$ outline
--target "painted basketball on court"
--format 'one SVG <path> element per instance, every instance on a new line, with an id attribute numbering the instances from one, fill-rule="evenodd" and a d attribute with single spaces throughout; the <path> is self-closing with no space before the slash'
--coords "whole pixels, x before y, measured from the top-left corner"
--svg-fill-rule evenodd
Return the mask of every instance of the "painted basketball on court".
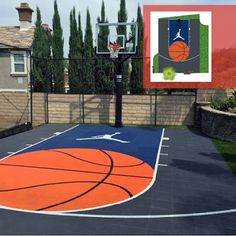
<path id="1" fill-rule="evenodd" d="M 185 42 L 181 41 L 177 41 L 173 43 L 172 43 L 169 48 L 169 56 L 173 61 L 178 62 L 182 62 L 186 60 L 189 56 L 190 52 L 190 50 L 188 46 Z"/>
<path id="2" fill-rule="evenodd" d="M 140 194 L 151 184 L 153 177 L 153 168 L 143 161 L 128 155 L 111 151 L 95 149 L 52 149 L 48 150 L 36 151 L 16 155 L 0 161 L 0 205 L 6 207 L 24 210 L 43 211 L 73 211 L 96 208 L 119 203 L 130 199 Z"/>

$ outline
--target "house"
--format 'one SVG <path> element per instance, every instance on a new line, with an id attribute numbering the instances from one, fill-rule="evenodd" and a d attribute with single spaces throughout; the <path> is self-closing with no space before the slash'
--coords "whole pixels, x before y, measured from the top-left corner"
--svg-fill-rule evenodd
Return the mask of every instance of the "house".
<path id="1" fill-rule="evenodd" d="M 28 90 L 30 78 L 30 58 L 31 48 L 33 40 L 34 31 L 35 27 L 31 25 L 32 17 L 33 10 L 29 7 L 28 3 L 22 3 L 16 9 L 19 15 L 19 26 L 0 26 L 0 91 L 23 91 L 27 92 Z"/>

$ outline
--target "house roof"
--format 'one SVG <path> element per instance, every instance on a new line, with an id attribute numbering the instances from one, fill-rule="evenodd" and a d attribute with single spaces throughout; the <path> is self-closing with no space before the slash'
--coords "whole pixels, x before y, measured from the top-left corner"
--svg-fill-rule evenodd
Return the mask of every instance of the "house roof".
<path id="1" fill-rule="evenodd" d="M 16 26 L 7 26 L 5 27 L 0 27 L 0 44 L 7 46 L 5 47 L 9 47 L 26 48 L 30 48 L 32 45 L 33 40 L 34 32 L 35 27 L 30 27 L 28 30 L 20 31 L 20 27 Z"/>

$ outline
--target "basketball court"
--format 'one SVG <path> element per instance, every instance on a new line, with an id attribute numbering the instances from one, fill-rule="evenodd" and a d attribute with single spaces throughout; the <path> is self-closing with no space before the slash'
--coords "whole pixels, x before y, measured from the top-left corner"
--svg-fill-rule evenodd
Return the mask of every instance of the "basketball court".
<path id="1" fill-rule="evenodd" d="M 125 234 L 236 234 L 236 178 L 214 146 L 211 139 L 192 129 L 184 128 L 183 129 L 150 127 L 123 127 L 122 119 L 123 69 L 122 64 L 137 53 L 138 31 L 138 23 L 96 23 L 96 57 L 104 57 L 114 63 L 116 95 L 114 127 L 106 125 L 58 125 L 44 125 L 23 133 L 3 139 L 0 144 L 0 234 Z M 211 82 L 209 67 L 205 72 L 207 78 L 192 80 L 195 69 L 199 67 L 199 49 L 203 51 L 201 55 L 209 55 L 210 45 L 211 13 L 207 15 L 207 25 L 209 29 L 200 34 L 200 20 L 205 14 L 190 11 L 187 16 L 178 11 L 173 14 L 164 12 L 163 19 L 159 19 L 159 13 L 154 16 L 154 23 L 159 22 L 161 35 L 165 38 L 164 46 L 160 44 L 160 49 L 153 47 L 153 41 L 159 47 L 159 40 L 150 40 L 150 27 L 152 18 L 152 7 L 147 7 L 144 16 L 147 23 L 143 33 L 148 33 L 148 41 L 144 36 L 148 49 L 144 56 L 144 76 L 149 79 L 151 74 L 157 78 L 143 84 L 145 88 L 154 88 L 152 83 L 160 82 L 157 76 L 161 76 L 162 85 L 155 87 L 168 88 L 172 87 L 171 82 L 182 82 L 186 83 L 184 87 L 179 83 L 175 84 L 174 88 L 192 88 L 192 82 Z M 196 59 L 194 67 L 182 68 L 182 63 L 186 63 L 190 60 Z M 208 38 L 201 49 L 199 43 L 203 34 Z M 199 38 L 195 42 L 191 38 L 197 34 Z M 206 60 L 211 61 L 210 54 Z M 151 60 L 155 65 L 151 66 Z M 166 10 L 166 6 L 161 10 Z"/>
<path id="2" fill-rule="evenodd" d="M 125 127 L 121 129 L 103 125 L 44 125 L 33 130 L 6 138 L 1 140 L 0 183 L 1 208 L 0 212 L 1 218 L 0 226 L 1 234 L 167 234 L 234 234 L 236 230 L 234 222 L 236 218 L 235 189 L 236 179 L 224 162 L 222 158 L 213 145 L 210 139 L 192 130 L 184 129 L 174 129 Z"/>

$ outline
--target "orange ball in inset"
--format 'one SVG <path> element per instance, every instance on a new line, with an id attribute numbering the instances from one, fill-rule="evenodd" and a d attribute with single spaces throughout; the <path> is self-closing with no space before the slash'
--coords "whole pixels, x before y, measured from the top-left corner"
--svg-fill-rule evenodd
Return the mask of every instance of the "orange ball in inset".
<path id="1" fill-rule="evenodd" d="M 170 47 L 169 48 L 168 53 L 169 51 L 169 56 L 173 61 L 178 62 L 183 62 L 188 58 L 190 53 L 190 49 L 188 45 L 185 42 L 181 41 L 177 41 L 173 43 L 172 43 Z"/>

